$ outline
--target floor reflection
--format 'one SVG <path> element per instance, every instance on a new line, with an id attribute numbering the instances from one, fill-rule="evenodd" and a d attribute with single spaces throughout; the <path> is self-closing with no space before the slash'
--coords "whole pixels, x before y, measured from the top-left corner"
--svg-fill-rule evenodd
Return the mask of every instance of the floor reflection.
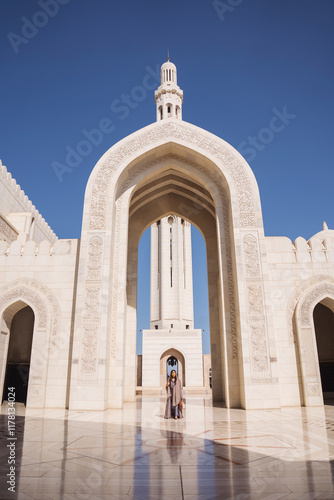
<path id="1" fill-rule="evenodd" d="M 304 500 L 334 498 L 333 476 L 334 464 L 334 409 L 331 405 L 324 408 L 289 408 L 259 411 L 230 410 L 213 406 L 208 398 L 192 396 L 187 398 L 184 419 L 176 421 L 163 419 L 165 399 L 157 397 L 139 397 L 135 403 L 127 403 L 122 410 L 109 410 L 105 412 L 70 412 L 58 410 L 25 410 L 24 406 L 17 405 L 16 480 L 16 495 L 7 491 L 8 455 L 8 423 L 6 405 L 2 406 L 0 418 L 1 460 L 1 499 L 55 500 L 82 499 L 163 499 L 184 500 L 207 499 L 254 500 L 299 499 Z"/>

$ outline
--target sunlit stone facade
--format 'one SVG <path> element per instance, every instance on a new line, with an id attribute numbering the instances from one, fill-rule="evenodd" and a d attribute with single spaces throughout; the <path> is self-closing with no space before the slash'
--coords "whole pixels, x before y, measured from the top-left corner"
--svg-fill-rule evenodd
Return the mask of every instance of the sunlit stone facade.
<path id="1" fill-rule="evenodd" d="M 16 313 L 29 306 L 34 314 L 32 342 L 28 360 L 27 407 L 52 407 L 78 409 L 122 408 L 124 401 L 134 401 L 136 392 L 136 329 L 138 244 L 143 231 L 158 221 L 171 216 L 195 225 L 202 233 L 206 243 L 207 259 L 213 401 L 224 401 L 226 406 L 252 409 L 323 405 L 323 396 L 333 393 L 334 232 L 324 225 L 322 230 L 307 241 L 300 236 L 293 242 L 285 237 L 265 237 L 259 192 L 253 172 L 245 160 L 233 147 L 214 135 L 182 120 L 183 93 L 177 85 L 175 66 L 169 61 L 163 65 L 162 82 L 156 94 L 157 121 L 123 139 L 104 154 L 92 170 L 86 188 L 81 239 L 59 240 L 5 168 L 1 165 L 0 186 L 0 304 L 1 327 L 0 342 L 1 389 L 14 382 L 5 378 L 9 351 L 11 366 L 19 363 L 10 346 Z M 186 333 L 193 328 L 186 306 L 183 314 L 175 316 L 175 328 L 168 328 L 167 315 L 153 313 L 150 332 L 156 333 L 154 324 L 173 332 L 168 350 L 181 349 L 181 332 Z M 182 361 L 187 386 L 188 353 L 184 351 Z M 15 384 L 23 383 L 18 369 Z M 161 345 L 159 360 L 166 351 Z M 191 299 L 185 293 L 185 303 Z"/>

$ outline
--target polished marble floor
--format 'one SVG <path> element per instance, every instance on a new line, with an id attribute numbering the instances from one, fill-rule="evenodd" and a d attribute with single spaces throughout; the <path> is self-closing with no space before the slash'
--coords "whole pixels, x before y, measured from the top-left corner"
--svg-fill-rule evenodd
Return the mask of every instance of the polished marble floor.
<path id="1" fill-rule="evenodd" d="M 323 408 L 286 408 L 279 410 L 247 411 L 214 407 L 209 396 L 190 396 L 186 399 L 185 418 L 181 420 L 164 420 L 164 397 L 138 397 L 135 403 L 127 403 L 123 410 L 110 410 L 103 412 L 86 412 L 55 410 L 26 410 L 23 405 L 17 405 L 15 425 L 16 494 L 7 490 L 9 445 L 14 440 L 8 434 L 7 405 L 2 405 L 0 414 L 1 462 L 0 500 L 13 499 L 32 500 L 102 500 L 106 499 L 139 500 L 193 500 L 197 499 L 256 500 L 297 500 L 334 499 L 334 406 L 327 405 Z"/>

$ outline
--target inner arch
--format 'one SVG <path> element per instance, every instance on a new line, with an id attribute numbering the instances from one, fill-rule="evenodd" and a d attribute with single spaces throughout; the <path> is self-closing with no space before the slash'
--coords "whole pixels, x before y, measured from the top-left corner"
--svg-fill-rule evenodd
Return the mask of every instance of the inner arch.
<path id="1" fill-rule="evenodd" d="M 224 231 L 231 231 L 232 223 L 229 217 L 229 228 L 225 227 L 221 210 L 219 219 L 216 212 L 216 203 L 212 194 L 203 183 L 198 182 L 195 176 L 191 176 L 188 168 L 188 175 L 178 170 L 172 165 L 165 165 L 163 169 L 157 167 L 155 174 L 148 176 L 142 181 L 137 183 L 131 194 L 129 205 L 128 245 L 127 270 L 127 323 L 126 333 L 128 350 L 136 335 L 137 279 L 138 246 L 140 238 L 144 231 L 156 221 L 170 214 L 186 219 L 200 230 L 205 240 L 207 252 L 208 286 L 213 388 L 213 401 L 224 401 L 227 406 L 241 406 L 239 365 L 228 360 L 231 349 L 231 337 L 230 307 L 225 305 L 230 301 L 227 271 L 227 259 L 233 260 L 233 256 L 226 254 L 226 240 L 221 245 L 220 240 L 224 238 Z M 233 385 L 233 401 L 231 401 L 230 384 Z M 221 256 L 221 246 L 225 251 Z M 125 381 L 125 388 L 130 386 Z M 228 210 L 227 202 L 224 209 Z M 229 215 L 225 213 L 225 219 Z"/>

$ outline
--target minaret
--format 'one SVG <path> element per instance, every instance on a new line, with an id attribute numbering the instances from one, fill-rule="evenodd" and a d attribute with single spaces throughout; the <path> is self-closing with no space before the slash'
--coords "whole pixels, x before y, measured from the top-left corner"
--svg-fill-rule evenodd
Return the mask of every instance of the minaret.
<path id="1" fill-rule="evenodd" d="M 161 67 L 161 84 L 155 92 L 155 100 L 157 112 L 157 121 L 158 121 L 170 118 L 174 118 L 182 120 L 182 114 L 183 92 L 177 84 L 177 73 L 176 66 L 170 61 L 168 55 L 167 61 Z"/>
<path id="2" fill-rule="evenodd" d="M 171 368 L 175 369 L 183 384 L 188 387 L 203 387 L 202 330 L 194 328 L 193 293 L 191 240 L 191 223 L 171 213 L 151 225 L 150 329 L 142 329 L 142 352 L 141 365 L 143 390 L 157 390 L 161 387 L 165 389 L 167 377 Z M 182 113 L 183 91 L 177 86 L 177 76 L 175 64 L 171 63 L 168 56 L 168 61 L 161 66 L 161 84 L 155 93 L 155 99 L 157 110 L 157 121 L 172 119 L 182 120 Z M 164 127 L 164 124 L 156 124 L 157 128 Z"/>
<path id="3" fill-rule="evenodd" d="M 191 226 L 189 222 L 174 215 L 170 215 L 161 219 L 151 226 L 151 298 L 150 329 L 176 329 L 180 330 L 193 329 L 193 294 L 192 271 L 191 232 Z"/>

